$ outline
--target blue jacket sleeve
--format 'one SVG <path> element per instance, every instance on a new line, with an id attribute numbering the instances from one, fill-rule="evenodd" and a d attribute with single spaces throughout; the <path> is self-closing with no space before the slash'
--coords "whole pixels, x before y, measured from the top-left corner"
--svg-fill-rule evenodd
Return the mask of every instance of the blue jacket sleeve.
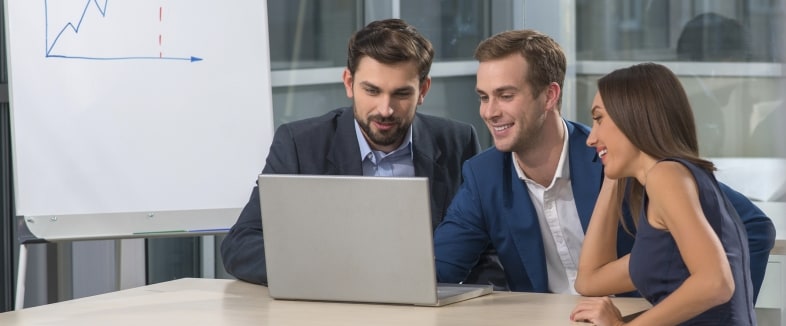
<path id="1" fill-rule="evenodd" d="M 756 206 L 748 199 L 748 198 L 724 184 L 719 182 L 720 188 L 733 205 L 746 229 L 750 255 L 750 266 L 751 278 L 754 291 L 754 304 L 756 300 L 761 286 L 763 282 L 765 272 L 769 257 L 770 252 L 774 245 L 775 237 L 775 229 L 771 220 Z"/>
<path id="2" fill-rule="evenodd" d="M 462 168 L 463 182 L 448 209 L 444 219 L 435 230 L 434 239 L 435 260 L 438 281 L 445 283 L 458 283 L 463 282 L 488 246 L 490 242 L 484 225 L 480 200 L 477 190 L 476 180 L 468 164 L 466 162 Z"/>

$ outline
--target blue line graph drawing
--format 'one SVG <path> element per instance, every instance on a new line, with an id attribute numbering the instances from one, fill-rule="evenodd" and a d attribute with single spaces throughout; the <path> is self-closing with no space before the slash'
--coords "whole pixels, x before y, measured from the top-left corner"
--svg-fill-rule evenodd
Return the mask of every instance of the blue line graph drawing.
<path id="1" fill-rule="evenodd" d="M 81 13 L 76 20 L 75 16 L 64 18 L 63 10 L 52 10 L 53 2 L 63 6 L 62 0 L 44 0 L 46 36 L 45 57 L 50 58 L 78 59 L 89 60 L 165 60 L 195 62 L 203 60 L 203 58 L 191 55 L 185 56 L 175 56 L 163 55 L 163 51 L 159 50 L 154 53 L 150 52 L 139 55 L 125 55 L 109 54 L 107 49 L 98 50 L 101 44 L 92 44 L 76 46 L 73 43 L 89 43 L 89 41 L 83 42 L 82 37 L 86 34 L 88 29 L 98 29 L 97 23 L 107 24 L 111 23 L 111 19 L 119 16 L 108 17 L 110 0 L 82 0 Z M 161 46 L 162 35 L 158 33 L 157 38 L 157 46 Z M 158 21 L 162 20 L 162 8 L 158 7 Z M 55 13 L 59 14 L 61 21 L 53 23 Z M 88 54 L 76 54 L 79 52 L 88 52 Z M 150 40 L 155 40 L 156 38 L 151 35 Z M 96 53 L 90 54 L 91 50 Z M 136 0 L 130 2 L 136 3 Z"/>

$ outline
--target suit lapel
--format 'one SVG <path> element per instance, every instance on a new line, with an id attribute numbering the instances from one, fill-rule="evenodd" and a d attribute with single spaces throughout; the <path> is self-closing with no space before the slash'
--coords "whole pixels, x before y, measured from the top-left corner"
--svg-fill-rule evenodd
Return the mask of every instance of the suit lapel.
<path id="1" fill-rule="evenodd" d="M 355 122 L 352 107 L 343 109 L 336 119 L 336 131 L 331 142 L 331 146 L 326 158 L 330 165 L 330 171 L 326 174 L 345 175 L 363 175 L 359 146 L 355 130 Z"/>
<path id="2" fill-rule="evenodd" d="M 446 207 L 440 207 L 437 203 L 449 203 L 451 198 L 444 198 L 447 196 L 446 171 L 441 165 L 443 153 L 440 148 L 436 146 L 430 131 L 425 128 L 420 121 L 420 114 L 416 114 L 415 118 L 412 125 L 413 133 L 412 145 L 413 151 L 413 163 L 416 176 L 429 178 L 432 211 L 431 212 L 432 226 L 435 227 L 441 222 L 444 216 Z"/>
<path id="3" fill-rule="evenodd" d="M 435 171 L 440 169 L 439 164 L 439 159 L 442 155 L 441 149 L 436 147 L 429 131 L 424 128 L 420 122 L 420 116 L 416 115 L 412 125 L 413 133 L 412 145 L 413 151 L 413 158 L 416 176 L 433 177 Z"/>
<path id="4" fill-rule="evenodd" d="M 519 179 L 512 162 L 512 153 L 503 153 L 502 171 L 504 180 L 502 193 L 504 197 L 501 213 L 509 215 L 504 218 L 508 225 L 507 229 L 514 242 L 515 246 L 532 286 L 532 291 L 539 292 L 548 292 L 548 284 L 544 248 L 537 214 L 530 197 L 526 184 Z"/>

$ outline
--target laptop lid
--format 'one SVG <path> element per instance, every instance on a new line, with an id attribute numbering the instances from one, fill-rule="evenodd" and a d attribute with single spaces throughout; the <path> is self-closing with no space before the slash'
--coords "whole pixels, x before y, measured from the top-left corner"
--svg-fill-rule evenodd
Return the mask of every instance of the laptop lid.
<path id="1" fill-rule="evenodd" d="M 442 292 L 451 292 L 453 298 L 440 300 L 438 296 L 434 263 L 428 178 L 420 178 L 264 174 L 259 176 L 259 187 L 269 292 L 272 298 L 285 299 L 435 305 L 441 305 L 470 298 L 491 292 L 491 286 L 454 286 Z"/>

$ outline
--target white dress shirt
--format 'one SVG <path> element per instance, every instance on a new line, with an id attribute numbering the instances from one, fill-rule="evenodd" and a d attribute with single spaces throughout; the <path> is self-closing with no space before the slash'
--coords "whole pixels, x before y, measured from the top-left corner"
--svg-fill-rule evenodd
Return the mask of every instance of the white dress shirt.
<path id="1" fill-rule="evenodd" d="M 568 157 L 568 131 L 564 121 L 563 126 L 566 135 L 558 165 L 553 179 L 548 187 L 544 187 L 526 176 L 520 167 L 514 155 L 513 160 L 519 179 L 523 180 L 526 184 L 530 198 L 537 213 L 543 243 L 547 269 L 549 290 L 554 293 L 562 293 L 577 294 L 574 288 L 577 272 L 578 261 L 584 234 L 577 211 L 571 185 Z"/>

